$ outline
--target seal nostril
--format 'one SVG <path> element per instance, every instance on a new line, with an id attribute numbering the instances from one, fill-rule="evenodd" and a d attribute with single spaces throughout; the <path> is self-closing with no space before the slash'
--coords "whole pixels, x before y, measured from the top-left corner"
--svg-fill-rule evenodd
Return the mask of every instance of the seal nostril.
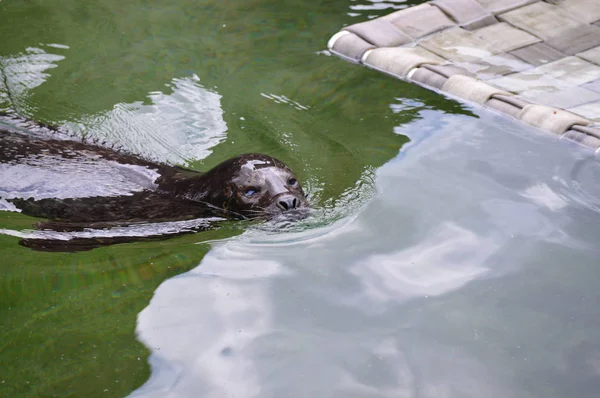
<path id="1" fill-rule="evenodd" d="M 284 210 L 288 210 L 289 208 L 288 203 L 285 201 L 283 200 L 278 202 L 279 207 L 283 209 Z"/>
<path id="2" fill-rule="evenodd" d="M 292 208 L 294 208 L 294 209 L 298 207 L 298 203 L 296 198 L 293 198 L 292 204 Z"/>

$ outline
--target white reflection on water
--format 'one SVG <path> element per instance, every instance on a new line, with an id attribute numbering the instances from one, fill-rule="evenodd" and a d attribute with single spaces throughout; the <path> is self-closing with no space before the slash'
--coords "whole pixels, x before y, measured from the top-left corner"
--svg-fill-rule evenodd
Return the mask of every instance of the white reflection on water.
<path id="1" fill-rule="evenodd" d="M 158 91 L 149 93 L 148 98 L 152 104 L 145 104 L 140 101 L 129 104 L 119 103 L 110 111 L 81 118 L 78 123 L 65 123 L 67 127 L 81 135 L 121 145 L 130 151 L 151 159 L 182 164 L 205 158 L 211 153 L 211 148 L 223 141 L 226 137 L 227 126 L 222 116 L 223 112 L 220 103 L 221 95 L 202 86 L 195 74 L 193 77 L 176 78 L 166 85 L 170 93 Z"/>
<path id="2" fill-rule="evenodd" d="M 540 397 L 551 391 L 594 391 L 594 378 L 581 384 L 577 371 L 556 365 L 567 355 L 569 363 L 580 363 L 585 375 L 592 374 L 587 353 L 574 350 L 582 344 L 598 347 L 596 307 L 583 306 L 580 295 L 596 302 L 597 294 L 590 288 L 579 291 L 579 285 L 594 284 L 599 255 L 596 238 L 600 233 L 600 217 L 584 196 L 596 191 L 594 162 L 580 171 L 582 178 L 571 182 L 570 174 L 582 159 L 590 159 L 591 153 L 489 114 L 482 120 L 464 116 L 438 114 L 435 118 L 419 120 L 400 128 L 400 132 L 423 136 L 375 173 L 377 192 L 352 214 L 325 225 L 276 232 L 271 228 L 255 228 L 234 239 L 217 243 L 196 269 L 164 282 L 139 317 L 137 335 L 152 351 L 153 378 L 132 395 L 152 397 L 204 396 L 277 397 Z M 568 326 L 580 320 L 585 327 L 572 332 Z M 574 262 L 565 268 L 565 258 Z"/>
<path id="3" fill-rule="evenodd" d="M 83 156 L 67 159 L 61 156 L 41 155 L 36 155 L 20 159 L 18 164 L 0 164 L 0 174 L 2 178 L 0 185 L 0 197 L 5 199 L 20 198 L 32 198 L 36 199 L 53 198 L 76 198 L 102 196 L 112 196 L 129 195 L 134 192 L 158 187 L 153 183 L 160 175 L 154 170 L 141 166 L 120 163 L 103 159 Z"/>
<path id="4" fill-rule="evenodd" d="M 481 239 L 472 232 L 453 224 L 442 224 L 437 231 L 433 231 L 421 242 L 404 250 L 390 253 L 374 255 L 356 262 L 351 268 L 351 272 L 355 274 L 362 282 L 367 295 L 377 300 L 400 300 L 414 297 L 433 296 L 443 294 L 461 287 L 486 271 L 485 260 L 499 248 L 492 240 Z"/>
<path id="5" fill-rule="evenodd" d="M 260 391 L 260 380 L 253 361 L 244 354 L 256 339 L 270 331 L 273 323 L 270 302 L 265 286 L 267 279 L 281 273 L 280 265 L 273 261 L 247 259 L 226 244 L 218 246 L 204 258 L 201 268 L 172 279 L 159 287 L 150 307 L 140 313 L 138 320 L 139 339 L 155 351 L 153 362 L 170 364 L 168 377 L 164 377 L 162 370 L 134 395 L 165 397 L 176 396 L 182 392 L 199 396 L 257 396 Z M 163 297 L 176 299 L 161 303 Z"/>
<path id="6" fill-rule="evenodd" d="M 27 98 L 31 90 L 45 82 L 49 75 L 46 71 L 57 66 L 57 62 L 66 58 L 62 55 L 48 53 L 42 49 L 37 47 L 28 47 L 24 52 L 16 55 L 0 57 L 0 106 L 4 103 L 19 112 L 23 111 L 28 107 L 27 102 Z M 68 49 L 68 46 L 58 45 L 48 45 L 48 46 L 61 49 Z"/>

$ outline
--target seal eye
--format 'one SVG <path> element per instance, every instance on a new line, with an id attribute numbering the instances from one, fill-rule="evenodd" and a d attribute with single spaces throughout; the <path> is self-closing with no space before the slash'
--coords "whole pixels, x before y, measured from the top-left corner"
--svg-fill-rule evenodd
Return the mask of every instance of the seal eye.
<path id="1" fill-rule="evenodd" d="M 258 189 L 256 188 L 252 187 L 247 189 L 246 189 L 243 194 L 247 197 L 249 198 L 255 195 L 258 191 Z"/>
<path id="2" fill-rule="evenodd" d="M 297 180 L 296 179 L 292 177 L 293 178 L 288 179 L 288 184 L 291 186 L 295 186 L 297 184 Z"/>

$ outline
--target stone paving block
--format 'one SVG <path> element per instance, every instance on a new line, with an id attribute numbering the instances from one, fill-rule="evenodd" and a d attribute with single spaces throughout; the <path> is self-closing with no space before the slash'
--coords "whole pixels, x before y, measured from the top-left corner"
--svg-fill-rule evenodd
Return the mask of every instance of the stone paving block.
<path id="1" fill-rule="evenodd" d="M 500 14 L 531 3 L 537 2 L 539 0 L 477 0 L 483 7 L 489 11 L 494 14 Z"/>
<path id="2" fill-rule="evenodd" d="M 442 57 L 452 61 L 471 62 L 479 60 L 496 54 L 491 44 L 475 36 L 472 32 L 459 28 L 453 28 L 438 33 L 419 42 L 420 46 Z"/>
<path id="3" fill-rule="evenodd" d="M 583 88 L 581 87 L 574 86 L 557 91 L 551 92 L 540 90 L 529 90 L 520 94 L 520 97 L 531 101 L 531 102 L 558 108 L 567 109 L 576 107 L 591 102 L 600 101 L 600 94 Z"/>
<path id="4" fill-rule="evenodd" d="M 417 39 L 429 34 L 451 27 L 456 26 L 454 22 L 447 17 L 440 9 L 427 3 L 417 6 L 398 11 L 380 18 L 391 23 L 403 32 L 412 38 Z"/>
<path id="5" fill-rule="evenodd" d="M 529 71 L 512 74 L 497 79 L 489 80 L 489 83 L 509 91 L 516 93 L 521 93 L 526 91 L 549 92 L 556 92 L 569 87 L 566 84 L 556 79 L 541 73 L 534 74 Z"/>
<path id="6" fill-rule="evenodd" d="M 526 123 L 539 128 L 550 131 L 556 134 L 562 134 L 568 130 L 573 126 L 577 124 L 585 126 L 591 123 L 585 119 L 566 111 L 546 106 L 530 104 L 524 107 L 519 114 L 518 118 Z"/>
<path id="7" fill-rule="evenodd" d="M 598 46 L 590 49 L 584 52 L 578 53 L 577 56 L 590 62 L 600 65 L 600 46 Z"/>
<path id="8" fill-rule="evenodd" d="M 502 22 L 472 31 L 475 36 L 491 44 L 496 49 L 498 53 L 503 53 L 508 52 L 537 43 L 542 41 L 541 39 L 526 32 L 516 28 L 504 22 Z"/>
<path id="9" fill-rule="evenodd" d="M 561 0 L 557 1 L 547 1 L 555 6 L 559 9 L 579 20 L 586 23 L 592 23 L 600 20 L 600 1 L 596 0 Z"/>
<path id="10" fill-rule="evenodd" d="M 571 85 L 581 85 L 595 80 L 600 79 L 600 66 L 593 64 L 575 56 L 571 56 L 538 67 L 530 72 L 535 73 L 540 72 L 561 80 L 561 81 Z"/>
<path id="11" fill-rule="evenodd" d="M 440 64 L 446 61 L 428 51 L 418 47 L 396 47 L 394 48 L 381 48 L 375 49 L 366 54 L 363 60 L 364 64 L 385 72 L 405 78 L 411 70 L 425 64 Z"/>
<path id="12" fill-rule="evenodd" d="M 590 135 L 580 132 L 576 130 L 569 130 L 560 137 L 565 138 L 583 145 L 591 148 L 596 149 L 600 147 L 600 139 Z"/>
<path id="13" fill-rule="evenodd" d="M 538 43 L 512 51 L 509 53 L 524 61 L 535 66 L 541 65 L 564 58 L 566 55 L 542 43 Z"/>
<path id="14" fill-rule="evenodd" d="M 391 47 L 398 46 L 412 42 L 412 39 L 404 33 L 397 29 L 393 24 L 386 20 L 381 18 L 380 18 L 344 27 L 343 30 L 349 31 L 357 35 L 366 41 L 378 47 Z"/>
<path id="15" fill-rule="evenodd" d="M 375 46 L 365 41 L 356 35 L 348 31 L 341 31 L 329 41 L 328 46 L 330 50 L 354 62 L 358 63 L 366 51 L 375 47 Z"/>
<path id="16" fill-rule="evenodd" d="M 600 28 L 596 26 L 583 23 L 570 16 L 556 7 L 545 2 L 539 2 L 505 13 L 499 15 L 498 18 L 532 34 L 541 38 L 550 46 L 566 54 L 571 55 L 591 48 L 600 45 Z"/>
<path id="17" fill-rule="evenodd" d="M 415 81 L 427 86 L 440 90 L 448 78 L 444 76 L 423 67 L 418 67 L 412 75 L 409 75 L 410 80 Z"/>
<path id="18" fill-rule="evenodd" d="M 582 87 L 587 89 L 590 90 L 600 93 L 600 80 L 598 80 L 582 85 Z"/>
<path id="19" fill-rule="evenodd" d="M 490 56 L 474 62 L 455 62 L 455 64 L 467 70 L 472 74 L 477 75 L 478 78 L 482 80 L 489 80 L 517 72 L 533 69 L 532 65 L 528 64 L 509 54 L 500 54 L 498 55 Z"/>
<path id="20" fill-rule="evenodd" d="M 447 78 L 457 74 L 465 75 L 470 76 L 474 76 L 465 69 L 459 67 L 455 65 L 449 64 L 444 65 L 424 64 L 422 67 L 437 73 Z"/>
<path id="21" fill-rule="evenodd" d="M 434 0 L 430 3 L 441 9 L 444 13 L 448 15 L 460 25 L 468 30 L 470 30 L 497 23 L 498 21 L 493 15 L 474 0 Z"/>
<path id="22" fill-rule="evenodd" d="M 600 122 L 600 101 L 595 101 L 597 102 L 588 103 L 575 107 L 567 109 L 571 112 L 577 114 L 593 121 Z"/>
<path id="23" fill-rule="evenodd" d="M 442 90 L 448 93 L 467 100 L 482 104 L 486 102 L 495 94 L 510 95 L 511 94 L 469 76 L 455 75 L 447 79 L 442 88 Z"/>

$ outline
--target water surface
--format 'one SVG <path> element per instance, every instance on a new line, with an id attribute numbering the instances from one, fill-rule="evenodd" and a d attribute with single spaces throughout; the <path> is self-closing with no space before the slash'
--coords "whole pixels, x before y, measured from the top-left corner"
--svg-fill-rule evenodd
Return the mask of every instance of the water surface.
<path id="1" fill-rule="evenodd" d="M 590 151 L 513 122 L 329 56 L 324 50 L 327 39 L 345 25 L 375 17 L 419 1 L 232 2 L 184 1 L 168 5 L 156 2 L 108 1 L 97 3 L 0 2 L 0 107 L 39 121 L 60 125 L 77 137 L 119 145 L 149 158 L 204 170 L 235 154 L 252 151 L 269 153 L 290 165 L 305 183 L 317 210 L 313 218 L 287 226 L 228 222 L 219 229 L 162 241 L 115 245 L 81 253 L 39 253 L 18 245 L 18 237 L 0 234 L 0 363 L 0 396 L 153 396 L 486 397 L 594 397 L 599 389 L 600 339 L 598 335 L 599 234 L 600 170 Z M 23 233 L 37 220 L 12 212 L 0 212 L 0 228 Z"/>

